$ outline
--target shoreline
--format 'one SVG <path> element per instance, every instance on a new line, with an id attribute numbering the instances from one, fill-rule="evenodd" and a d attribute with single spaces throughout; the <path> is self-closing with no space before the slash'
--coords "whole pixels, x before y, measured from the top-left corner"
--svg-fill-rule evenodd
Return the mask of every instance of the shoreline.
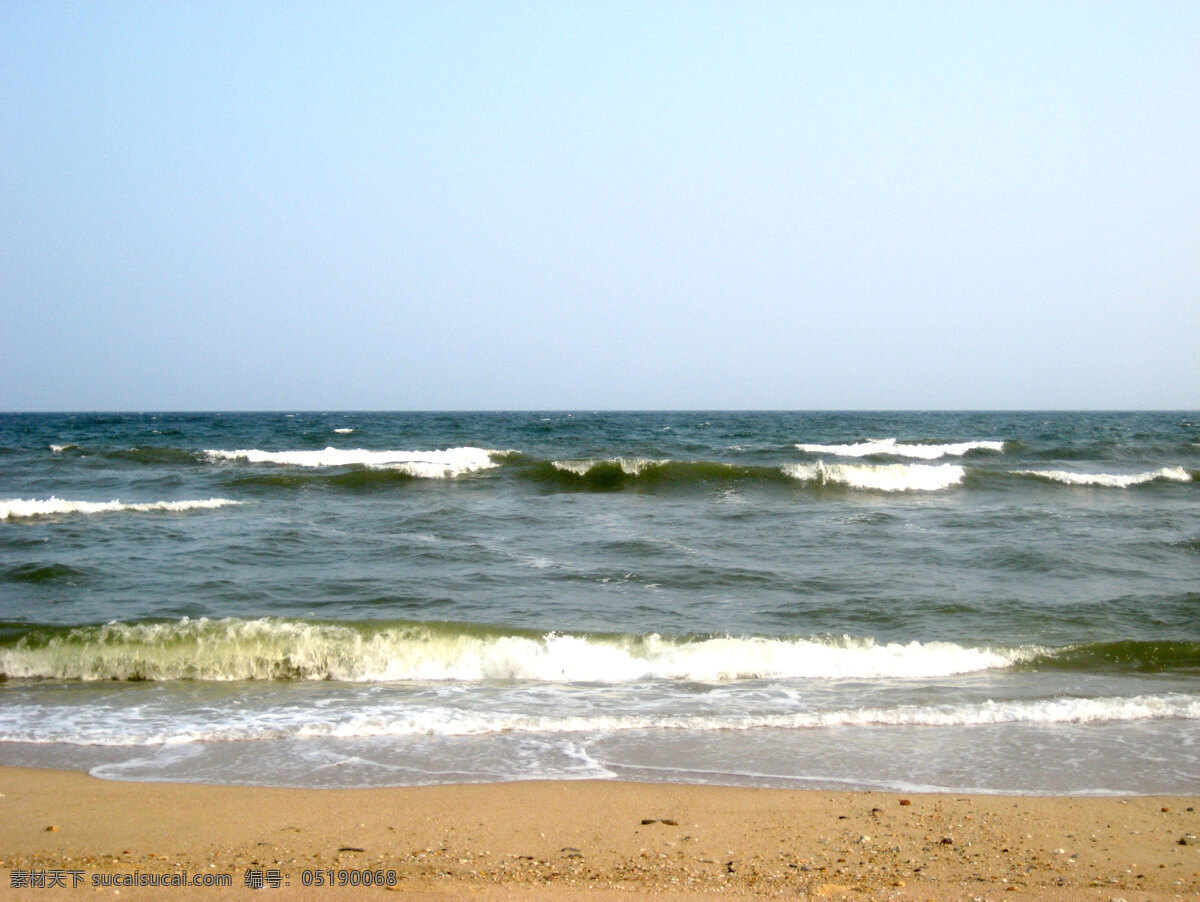
<path id="1" fill-rule="evenodd" d="M 310 789 L 106 781 L 75 771 L 0 766 L 0 881 L 6 898 L 275 899 L 694 899 L 717 896 L 900 900 L 1003 899 L 1088 900 L 1200 899 L 1200 796 L 1028 796 L 807 790 L 605 781 L 544 781 L 356 789 Z M 229 875 L 231 886 L 112 886 L 111 880 L 177 880 L 183 875 Z M 66 887 L 14 887 L 14 873 L 58 872 Z M 306 885 L 322 879 L 361 882 L 367 874 L 386 885 Z M 246 886 L 247 875 L 266 880 L 261 890 Z"/>

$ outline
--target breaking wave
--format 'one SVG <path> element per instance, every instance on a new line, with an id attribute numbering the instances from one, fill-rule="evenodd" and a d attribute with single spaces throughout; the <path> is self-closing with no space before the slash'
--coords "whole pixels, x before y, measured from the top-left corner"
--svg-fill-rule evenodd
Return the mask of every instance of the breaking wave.
<path id="1" fill-rule="evenodd" d="M 25 518 L 77 513 L 86 514 L 108 513 L 121 511 L 140 512 L 178 512 L 200 509 L 211 509 L 244 503 L 236 500 L 220 498 L 200 500 L 162 501 L 150 503 L 122 503 L 117 500 L 106 502 L 95 502 L 68 500 L 53 497 L 46 499 L 0 499 L 0 520 Z"/>
<path id="2" fill-rule="evenodd" d="M 355 682 L 525 680 L 539 682 L 627 683 L 646 679 L 716 682 L 745 679 L 931 678 L 1007 667 L 1035 656 L 1039 649 L 973 648 L 947 642 L 880 643 L 863 638 L 663 637 L 656 634 L 625 636 L 486 630 L 439 624 L 355 625 L 272 619 L 199 619 L 165 623 L 113 623 L 68 629 L 35 629 L 0 645 L 0 671 L 8 678 L 47 678 L 81 680 L 333 680 Z"/>
<path id="3" fill-rule="evenodd" d="M 941 444 L 925 443 L 901 443 L 896 438 L 868 439 L 854 444 L 795 444 L 797 449 L 807 453 L 824 454 L 847 457 L 859 457 L 882 455 L 931 460 L 947 456 L 962 456 L 973 451 L 985 451 L 1004 452 L 1004 441 L 983 440 Z"/>
<path id="4" fill-rule="evenodd" d="M 1055 470 L 1022 470 L 1012 471 L 1014 475 L 1034 478 L 1076 486 L 1090 486 L 1120 488 L 1126 488 L 1156 481 L 1168 481 L 1185 482 L 1192 481 L 1192 475 L 1182 467 L 1165 467 L 1152 471 L 1128 474 L 1084 473 L 1071 471 Z"/>
<path id="5" fill-rule="evenodd" d="M 939 490 L 960 483 L 965 475 L 965 469 L 959 465 L 875 464 L 857 464 L 793 463 L 775 467 L 742 465 L 711 461 L 676 461 L 637 457 L 620 457 L 605 459 L 556 460 L 529 471 L 536 478 L 569 486 L 596 489 L 614 489 L 629 486 L 647 487 L 722 484 L 751 480 L 767 484 L 796 483 L 831 485 L 890 492 Z"/>
<path id="6" fill-rule="evenodd" d="M 907 464 L 827 464 L 819 461 L 812 464 L 802 463 L 788 464 L 783 467 L 783 472 L 792 479 L 828 485 L 841 485 L 853 488 L 892 492 L 941 490 L 961 483 L 966 470 L 961 466 L 951 464 L 931 465 Z"/>
<path id="7" fill-rule="evenodd" d="M 619 469 L 623 474 L 630 476 L 638 476 L 652 468 L 660 468 L 671 461 L 648 458 L 634 458 L 622 457 L 609 459 L 554 460 L 550 463 L 556 469 L 580 476 L 585 476 L 598 469 L 611 468 Z"/>
<path id="8" fill-rule="evenodd" d="M 460 447 L 443 450 L 425 451 L 346 449 L 328 447 L 322 450 L 265 451 L 256 449 L 228 450 L 208 450 L 204 453 L 212 460 L 242 460 L 252 463 L 262 463 L 311 468 L 358 466 L 394 469 L 419 478 L 450 478 L 498 466 L 495 456 L 503 456 L 509 452 L 473 447 Z"/>

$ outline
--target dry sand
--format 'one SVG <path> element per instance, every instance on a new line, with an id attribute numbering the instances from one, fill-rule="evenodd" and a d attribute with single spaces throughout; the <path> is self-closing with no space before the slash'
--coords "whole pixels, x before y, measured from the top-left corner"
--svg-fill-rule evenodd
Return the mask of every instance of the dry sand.
<path id="1" fill-rule="evenodd" d="M 355 790 L 313 790 L 109 782 L 72 772 L 0 767 L 0 899 L 338 899 L 586 900 L 693 899 L 712 896 L 865 900 L 1134 900 L 1200 898 L 1200 798 L 1065 798 L 807 791 L 607 782 L 543 782 Z M 184 874 L 231 875 L 232 887 L 118 887 L 93 885 L 111 876 Z M 394 887 L 305 887 L 305 873 L 330 877 L 336 882 L 394 871 Z M 62 879 L 68 888 L 14 888 L 27 871 L 32 881 Z M 258 890 L 246 888 L 247 871 L 281 883 Z"/>

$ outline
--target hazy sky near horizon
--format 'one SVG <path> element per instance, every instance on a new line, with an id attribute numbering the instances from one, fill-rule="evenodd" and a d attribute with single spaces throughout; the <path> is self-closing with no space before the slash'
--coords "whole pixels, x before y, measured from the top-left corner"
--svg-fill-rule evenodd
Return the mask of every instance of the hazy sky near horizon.
<path id="1" fill-rule="evenodd" d="M 1200 4 L 1192 2 L 327 2 L 0 2 L 0 410 L 774 408 L 1200 408 Z"/>

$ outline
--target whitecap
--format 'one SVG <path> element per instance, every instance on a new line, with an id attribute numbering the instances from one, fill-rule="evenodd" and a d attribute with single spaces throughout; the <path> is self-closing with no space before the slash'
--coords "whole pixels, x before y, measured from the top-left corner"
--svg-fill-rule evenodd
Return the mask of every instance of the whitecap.
<path id="1" fill-rule="evenodd" d="M 216 498 L 201 500 L 162 501 L 150 503 L 123 503 L 118 500 L 106 502 L 94 502 L 71 500 L 52 497 L 46 499 L 0 499 L 0 519 L 12 519 L 75 513 L 90 514 L 106 513 L 122 511 L 141 512 L 163 511 L 168 512 L 179 512 L 197 509 L 212 509 L 244 503 L 230 499 Z"/>
<path id="2" fill-rule="evenodd" d="M 891 492 L 914 491 L 934 491 L 948 488 L 961 482 L 965 474 L 964 467 L 952 464 L 932 465 L 900 464 L 827 464 L 819 461 L 813 464 L 799 463 L 783 465 L 782 472 L 787 476 L 800 481 L 842 485 L 852 488 Z"/>
<path id="3" fill-rule="evenodd" d="M 796 444 L 796 448 L 804 452 L 847 457 L 859 457 L 875 455 L 886 455 L 930 460 L 948 456 L 961 456 L 975 450 L 1004 451 L 1004 441 L 980 440 L 941 444 L 903 443 L 894 438 L 871 439 L 851 444 Z"/>
<path id="4" fill-rule="evenodd" d="M 362 466 L 399 470 L 415 477 L 426 478 L 449 478 L 498 466 L 492 455 L 502 455 L 508 452 L 474 447 L 462 447 L 430 451 L 343 449 L 328 447 L 322 450 L 267 451 L 255 449 L 223 450 L 206 449 L 205 454 L 213 460 L 244 460 L 251 463 L 262 463 L 313 468 L 345 466 Z"/>
<path id="5" fill-rule="evenodd" d="M 1075 486 L 1088 486 L 1126 488 L 1159 480 L 1185 482 L 1193 480 L 1191 476 L 1183 467 L 1165 467 L 1152 471 L 1129 474 L 1086 473 L 1058 470 L 1021 470 L 1013 471 L 1013 475 L 1033 477 Z"/>

